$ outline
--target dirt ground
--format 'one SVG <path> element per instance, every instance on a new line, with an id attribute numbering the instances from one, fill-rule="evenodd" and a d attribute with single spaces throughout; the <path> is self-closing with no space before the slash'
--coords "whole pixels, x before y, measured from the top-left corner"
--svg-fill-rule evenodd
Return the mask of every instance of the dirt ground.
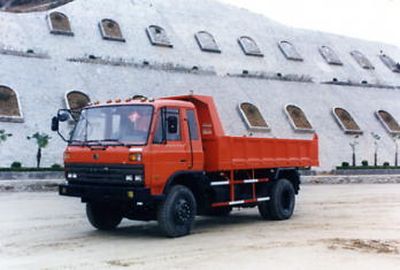
<path id="1" fill-rule="evenodd" d="M 261 221 L 256 209 L 235 210 L 229 218 L 198 218 L 192 236 L 176 239 L 167 239 L 160 236 L 156 223 L 124 221 L 118 230 L 106 233 L 94 230 L 86 220 L 83 204 L 77 199 L 60 197 L 52 192 L 0 192 L 0 269 L 213 269 L 223 270 L 228 269 L 319 269 L 364 269 L 400 269 L 400 185 L 393 184 L 379 185 L 307 185 L 303 186 L 297 202 L 297 209 L 292 219 L 284 222 Z"/>

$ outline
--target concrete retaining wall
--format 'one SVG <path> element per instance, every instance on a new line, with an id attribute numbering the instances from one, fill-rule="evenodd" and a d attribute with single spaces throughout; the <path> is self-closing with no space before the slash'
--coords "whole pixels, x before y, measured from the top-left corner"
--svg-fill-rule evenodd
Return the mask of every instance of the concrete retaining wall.
<path id="1" fill-rule="evenodd" d="M 0 146 L 0 166 L 9 166 L 14 161 L 21 161 L 24 166 L 35 166 L 36 145 L 25 138 L 36 132 L 50 133 L 49 126 L 52 115 L 60 108 L 65 107 L 65 93 L 72 90 L 83 91 L 94 100 L 105 101 L 110 98 L 125 97 L 141 94 L 154 97 L 187 94 L 192 90 L 197 94 L 214 95 L 226 134 L 242 136 L 250 134 L 236 109 L 241 102 L 250 102 L 257 106 L 272 130 L 268 132 L 253 132 L 255 137 L 312 138 L 312 134 L 293 131 L 283 107 L 292 103 L 303 109 L 320 138 L 320 156 L 321 166 L 318 170 L 328 171 L 351 159 L 350 143 L 355 137 L 343 132 L 332 115 L 332 107 L 342 107 L 350 112 L 365 134 L 358 139 L 357 156 L 359 160 L 373 161 L 374 143 L 371 132 L 380 133 L 379 163 L 386 161 L 393 163 L 395 146 L 390 136 L 373 114 L 380 109 L 386 110 L 399 120 L 400 79 L 399 74 L 388 69 L 379 58 L 380 50 L 399 61 L 400 50 L 394 46 L 287 27 L 261 16 L 211 0 L 119 0 L 117 5 L 115 1 L 97 0 L 78 0 L 56 9 L 68 15 L 75 36 L 63 36 L 50 34 L 46 18 L 49 12 L 38 12 L 26 14 L 17 14 L 0 13 L 0 58 L 2 65 L 0 72 L 0 84 L 14 89 L 19 95 L 24 122 L 1 122 L 1 127 L 14 135 Z M 120 24 L 126 42 L 114 42 L 102 39 L 98 29 L 98 22 L 103 18 L 113 18 Z M 62 162 L 62 152 L 66 144 L 53 133 L 49 146 L 43 150 L 43 166 Z M 146 27 L 155 24 L 164 27 L 174 47 L 170 48 L 151 46 L 145 32 Z M 205 30 L 213 34 L 222 50 L 222 54 L 208 53 L 200 50 L 194 38 L 194 33 Z M 244 55 L 236 39 L 244 35 L 249 36 L 256 40 L 265 57 L 252 57 Z M 240 76 L 245 69 L 249 75 L 258 73 L 291 75 L 313 78 L 313 82 L 286 81 L 248 76 Z M 291 41 L 305 61 L 288 61 L 278 48 L 277 43 L 283 40 Z M 343 62 L 342 66 L 328 65 L 317 49 L 323 45 L 330 46 Z M 366 70 L 360 67 L 350 54 L 351 50 L 359 50 L 368 57 L 376 69 Z M 392 89 L 357 85 L 332 85 L 323 83 L 334 79 L 344 82 L 356 82 L 367 81 L 371 84 L 392 85 Z M 190 72 L 181 67 L 195 67 L 199 70 L 211 70 L 212 72 Z M 80 61 L 76 59 L 89 59 L 90 54 L 101 60 Z M 32 57 L 27 51 L 36 51 L 36 57 Z"/>

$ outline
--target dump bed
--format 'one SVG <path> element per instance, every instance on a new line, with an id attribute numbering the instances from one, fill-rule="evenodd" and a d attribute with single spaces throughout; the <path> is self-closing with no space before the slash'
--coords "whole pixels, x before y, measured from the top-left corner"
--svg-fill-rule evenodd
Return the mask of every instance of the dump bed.
<path id="1" fill-rule="evenodd" d="M 312 140 L 277 139 L 273 138 L 234 137 L 230 136 L 226 136 L 215 139 L 204 140 L 205 164 L 205 170 L 210 171 L 270 168 L 304 167 L 318 166 L 318 138 L 316 134 Z"/>
<path id="2" fill-rule="evenodd" d="M 212 97 L 195 95 L 172 97 L 166 99 L 184 100 L 192 102 L 196 108 L 201 130 L 204 152 L 205 170 L 210 171 L 217 171 L 247 169 L 275 168 L 296 167 L 310 167 L 319 165 L 318 156 L 318 136 L 315 134 L 312 140 L 285 139 L 246 137 L 226 136 L 223 130 L 217 110 Z"/>

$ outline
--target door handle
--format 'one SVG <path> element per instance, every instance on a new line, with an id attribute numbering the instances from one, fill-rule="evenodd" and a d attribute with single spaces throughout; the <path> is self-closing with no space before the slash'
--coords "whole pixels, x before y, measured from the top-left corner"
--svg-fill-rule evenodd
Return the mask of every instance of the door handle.
<path id="1" fill-rule="evenodd" d="M 181 163 L 187 162 L 187 160 L 185 159 L 180 160 Z"/>

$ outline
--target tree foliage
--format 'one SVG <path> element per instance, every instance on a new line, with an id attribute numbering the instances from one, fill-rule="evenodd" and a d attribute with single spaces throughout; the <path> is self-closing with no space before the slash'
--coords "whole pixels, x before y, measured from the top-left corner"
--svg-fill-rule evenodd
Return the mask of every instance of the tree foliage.
<path id="1" fill-rule="evenodd" d="M 1 131 L 0 129 L 0 144 L 4 142 L 10 137 L 13 135 L 11 133 L 7 133 L 3 128 Z"/>
<path id="2" fill-rule="evenodd" d="M 35 132 L 32 136 L 28 136 L 27 139 L 30 140 L 34 139 L 36 143 L 38 147 L 39 148 L 44 148 L 48 145 L 51 138 L 48 134 L 44 133 Z"/>

